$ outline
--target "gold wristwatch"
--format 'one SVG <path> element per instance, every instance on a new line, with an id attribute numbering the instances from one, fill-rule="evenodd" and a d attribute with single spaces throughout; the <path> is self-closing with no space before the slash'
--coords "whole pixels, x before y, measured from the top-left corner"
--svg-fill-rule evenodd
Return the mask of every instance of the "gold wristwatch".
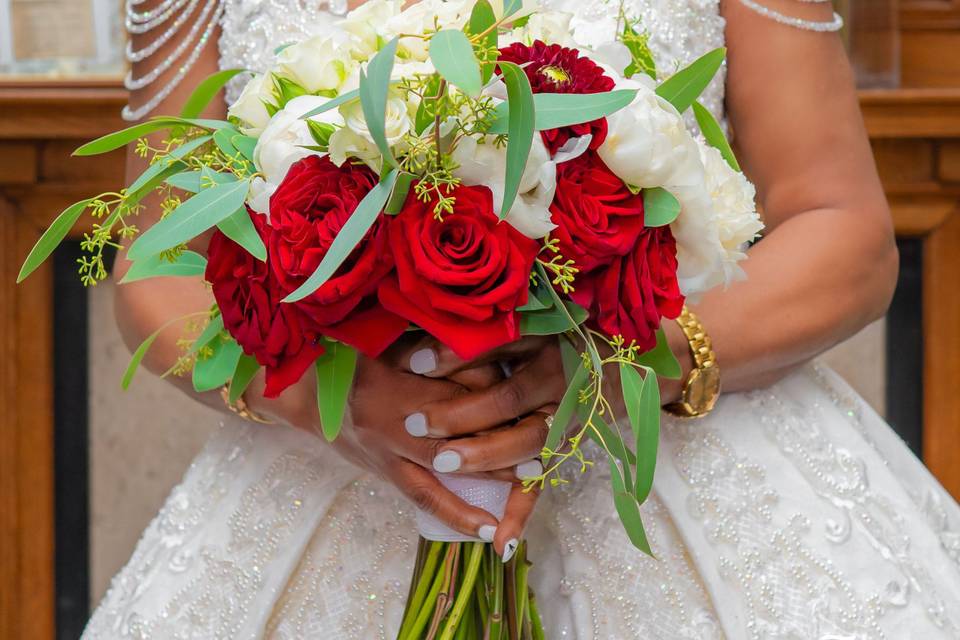
<path id="1" fill-rule="evenodd" d="M 685 306 L 677 321 L 689 343 L 694 361 L 694 367 L 690 372 L 683 386 L 681 397 L 678 401 L 665 406 L 665 410 L 677 416 L 694 418 L 706 415 L 713 409 L 720 394 L 720 372 L 710 338 L 697 316 Z"/>

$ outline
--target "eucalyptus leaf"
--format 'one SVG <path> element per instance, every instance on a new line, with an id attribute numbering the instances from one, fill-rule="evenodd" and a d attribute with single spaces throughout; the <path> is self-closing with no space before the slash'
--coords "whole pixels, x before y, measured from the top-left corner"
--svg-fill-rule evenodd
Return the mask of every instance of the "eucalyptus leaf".
<path id="1" fill-rule="evenodd" d="M 231 380 L 229 386 L 228 398 L 231 405 L 236 404 L 260 369 L 260 365 L 253 356 L 242 353 L 239 358 Z"/>
<path id="2" fill-rule="evenodd" d="M 538 93 L 533 96 L 535 112 L 535 129 L 541 131 L 589 122 L 612 114 L 630 104 L 638 92 L 634 89 L 620 89 L 611 91 L 591 94 Z M 501 134 L 508 133 L 509 124 L 510 102 L 503 102 L 494 109 L 494 119 L 488 132 L 492 134 Z"/>
<path id="3" fill-rule="evenodd" d="M 360 93 L 358 89 L 341 94 L 320 106 L 311 110 L 300 116 L 300 119 L 307 119 L 338 107 L 353 100 L 359 99 Z"/>
<path id="4" fill-rule="evenodd" d="M 440 75 L 431 75 L 427 81 L 423 91 L 425 98 L 420 101 L 414 120 L 414 125 L 415 131 L 418 136 L 428 129 L 434 122 L 436 114 L 436 106 L 438 101 L 432 97 L 438 96 L 441 80 Z"/>
<path id="5" fill-rule="evenodd" d="M 659 439 L 660 410 L 659 387 L 655 374 L 649 368 L 643 379 L 632 364 L 620 363 L 620 376 L 624 402 L 635 439 L 636 465 L 636 476 L 634 489 L 636 500 L 641 503 L 646 500 L 652 487 Z"/>
<path id="6" fill-rule="evenodd" d="M 644 205 L 644 225 L 648 227 L 660 227 L 672 223 L 678 216 L 681 210 L 681 205 L 675 196 L 665 189 L 658 187 L 644 189 L 642 193 Z"/>
<path id="7" fill-rule="evenodd" d="M 632 494 L 625 486 L 621 468 L 612 457 L 608 459 L 611 473 L 612 491 L 615 507 L 628 537 L 636 548 L 648 555 L 653 555 L 644 529 L 638 503 Z"/>
<path id="8" fill-rule="evenodd" d="M 231 126 L 228 122 L 208 119 L 191 119 L 165 116 L 151 119 L 147 121 L 98 138 L 81 146 L 73 152 L 73 156 L 86 156 L 97 155 L 118 149 L 138 139 L 155 132 L 178 127 L 190 126 L 210 130 L 214 130 Z"/>
<path id="9" fill-rule="evenodd" d="M 234 135 L 231 141 L 235 148 L 249 161 L 253 161 L 255 147 L 256 147 L 258 139 L 254 137 L 240 134 L 242 135 Z"/>
<path id="10" fill-rule="evenodd" d="M 535 287 L 529 290 L 527 298 L 527 302 L 523 305 L 517 308 L 517 311 L 522 313 L 527 312 L 534 312 L 552 308 L 552 301 L 548 304 L 541 300 L 537 293 L 537 288 Z"/>
<path id="11" fill-rule="evenodd" d="M 228 157 L 233 157 L 238 155 L 238 151 L 233 144 L 232 138 L 240 133 L 237 130 L 230 128 L 226 128 L 216 131 L 213 137 L 214 142 L 220 150 Z"/>
<path id="12" fill-rule="evenodd" d="M 227 383 L 232 377 L 242 353 L 242 347 L 233 339 L 225 334 L 221 334 L 209 343 L 213 353 L 209 357 L 197 360 L 194 365 L 192 380 L 195 391 L 200 392 L 210 391 L 221 387 Z"/>
<path id="13" fill-rule="evenodd" d="M 124 391 L 128 389 L 136 372 L 146 353 L 162 331 L 167 326 L 165 325 L 146 338 L 138 347 L 133 354 L 127 366 L 121 379 L 121 387 Z"/>
<path id="14" fill-rule="evenodd" d="M 723 63 L 726 53 L 726 49 L 721 47 L 708 52 L 666 80 L 656 88 L 656 93 L 672 104 L 681 113 L 685 112 L 697 99 L 703 92 L 712 80 Z"/>
<path id="15" fill-rule="evenodd" d="M 390 80 L 396 54 L 399 38 L 395 37 L 370 60 L 365 71 L 360 71 L 360 84 L 359 88 L 361 105 L 366 125 L 371 137 L 376 144 L 386 164 L 394 167 L 398 166 L 385 135 L 385 122 L 387 98 L 390 86 Z"/>
<path id="16" fill-rule="evenodd" d="M 503 17 L 506 18 L 511 16 L 521 9 L 523 5 L 523 0 L 503 0 L 503 8 L 504 10 Z"/>
<path id="17" fill-rule="evenodd" d="M 582 360 L 574 373 L 553 417 L 553 421 L 549 429 L 544 448 L 555 452 L 577 411 L 580 400 L 580 393 L 587 385 L 590 373 Z"/>
<path id="18" fill-rule="evenodd" d="M 17 278 L 17 283 L 21 282 L 46 260 L 66 236 L 93 199 L 85 199 L 71 205 L 61 212 L 44 232 L 26 257 Z"/>
<path id="19" fill-rule="evenodd" d="M 741 168 L 729 143 L 720 125 L 710 111 L 699 102 L 693 102 L 693 109 L 698 125 L 708 144 L 718 149 L 723 157 L 731 168 L 740 173 Z"/>
<path id="20" fill-rule="evenodd" d="M 586 421 L 590 417 L 592 428 L 586 431 L 591 439 L 623 463 L 623 469 L 628 484 L 632 484 L 629 468 L 637 463 L 635 455 L 624 443 L 622 437 L 611 428 L 601 416 L 595 414 L 591 417 L 588 416 L 589 408 L 583 407 L 580 413 L 580 421 Z"/>
<path id="21" fill-rule="evenodd" d="M 521 335 L 553 335 L 562 333 L 575 328 L 584 322 L 589 316 L 589 311 L 571 301 L 564 301 L 565 311 L 556 306 L 536 311 L 521 312 Z"/>
<path id="22" fill-rule="evenodd" d="M 181 118 L 197 118 L 229 81 L 244 71 L 243 69 L 228 69 L 213 73 L 198 84 L 186 102 L 181 112 Z"/>
<path id="23" fill-rule="evenodd" d="M 472 46 L 464 32 L 456 29 L 446 29 L 433 34 L 430 39 L 429 51 L 430 59 L 439 74 L 451 84 L 461 89 L 467 96 L 478 97 L 482 88 L 481 71 Z"/>
<path id="24" fill-rule="evenodd" d="M 210 187 L 202 190 L 147 230 L 132 244 L 128 251 L 128 259 L 137 260 L 176 246 L 197 236 L 231 215 L 244 205 L 249 185 L 248 180 L 244 180 Z"/>
<path id="25" fill-rule="evenodd" d="M 396 215 L 401 211 L 407 199 L 410 188 L 416 177 L 414 174 L 406 172 L 399 172 L 396 181 L 389 199 L 384 208 L 384 213 L 391 215 Z"/>
<path id="26" fill-rule="evenodd" d="M 662 329 L 658 329 L 656 333 L 657 341 L 656 346 L 651 350 L 640 355 L 636 360 L 637 364 L 650 368 L 660 377 L 671 379 L 680 379 L 682 372 L 680 365 L 669 345 L 665 333 Z"/>
<path id="27" fill-rule="evenodd" d="M 205 166 L 203 170 L 187 171 L 176 174 L 166 179 L 166 183 L 176 188 L 193 193 L 197 193 L 204 188 L 218 184 L 224 184 L 237 181 L 236 175 L 230 173 L 213 171 Z"/>
<path id="28" fill-rule="evenodd" d="M 492 28 L 496 23 L 497 18 L 491 4 L 488 0 L 478 0 L 473 7 L 467 27 L 469 34 L 476 36 L 486 32 L 483 40 L 479 42 L 482 50 L 490 54 L 497 54 L 498 35 L 497 29 Z M 491 60 L 484 60 L 481 65 L 481 84 L 485 85 L 491 78 L 495 70 L 495 63 Z"/>
<path id="29" fill-rule="evenodd" d="M 194 341 L 188 350 L 188 355 L 196 353 L 210 342 L 224 330 L 224 324 L 222 315 L 218 314 L 210 318 L 207 325 L 198 337 Z"/>
<path id="30" fill-rule="evenodd" d="M 506 154 L 506 170 L 503 200 L 499 207 L 498 214 L 501 220 L 507 216 L 515 200 L 533 141 L 535 117 L 534 108 L 534 99 L 529 81 L 524 71 L 514 63 L 502 62 L 500 68 L 507 91 L 507 100 L 509 104 L 508 129 L 508 138 Z"/>
<path id="31" fill-rule="evenodd" d="M 172 167 L 179 167 L 178 173 L 187 166 L 180 160 L 211 140 L 211 135 L 205 135 L 191 140 L 170 152 L 167 156 L 161 158 L 152 164 L 132 183 L 127 188 L 127 193 L 134 193 L 140 191 L 147 185 L 153 183 L 156 178 L 162 174 L 169 175 Z"/>
<path id="32" fill-rule="evenodd" d="M 207 263 L 206 257 L 192 251 L 183 251 L 172 263 L 158 255 L 153 255 L 133 263 L 119 283 L 124 284 L 153 277 L 170 276 L 187 277 L 204 275 Z"/>
<path id="33" fill-rule="evenodd" d="M 327 341 L 325 345 L 326 352 L 318 358 L 315 365 L 317 382 L 317 401 L 321 422 L 321 429 L 328 443 L 334 441 L 341 430 L 346 405 L 353 380 L 357 362 L 357 351 L 347 345 L 339 342 Z"/>
<path id="34" fill-rule="evenodd" d="M 391 193 L 399 172 L 392 169 L 361 201 L 337 235 L 315 271 L 300 287 L 282 299 L 285 303 L 295 302 L 308 296 L 318 289 L 331 277 L 359 243 L 379 216 Z"/>
<path id="35" fill-rule="evenodd" d="M 217 227 L 229 238 L 241 246 L 249 253 L 261 262 L 265 262 L 267 258 L 267 251 L 262 239 L 251 219 L 250 214 L 245 205 L 231 215 L 218 223 Z"/>
<path id="36" fill-rule="evenodd" d="M 631 25 L 629 21 L 625 21 L 624 28 L 621 36 L 621 40 L 631 54 L 631 61 L 624 71 L 625 77 L 629 78 L 637 73 L 642 72 L 654 80 L 657 78 L 656 64 L 648 43 L 648 35 L 638 33 Z"/>

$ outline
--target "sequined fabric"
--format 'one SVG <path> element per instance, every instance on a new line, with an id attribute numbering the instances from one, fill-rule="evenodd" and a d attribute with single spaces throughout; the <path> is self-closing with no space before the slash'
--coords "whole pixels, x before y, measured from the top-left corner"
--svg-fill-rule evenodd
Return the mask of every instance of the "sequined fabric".
<path id="1" fill-rule="evenodd" d="M 749 640 L 888 640 L 960 638 L 960 510 L 887 425 L 830 371 L 811 365 L 766 390 L 724 396 L 712 416 L 695 422 L 665 420 L 653 494 L 642 509 L 655 560 L 633 550 L 620 526 L 611 500 L 606 465 L 597 465 L 542 497 L 527 536 L 535 568 L 531 576 L 551 639 Z M 212 439 L 143 536 L 130 562 L 117 576 L 83 636 L 87 639 L 394 639 L 406 592 L 415 546 L 413 511 L 391 487 L 350 467 L 316 439 L 302 432 L 228 421 Z M 264 68 L 277 42 L 307 34 L 325 5 L 294 0 L 223 0 L 227 5 L 220 44 L 224 67 Z M 723 23 L 716 0 L 627 0 L 625 8 L 649 25 L 658 66 L 666 72 L 723 43 Z M 550 0 L 550 6 L 573 11 L 576 36 L 591 45 L 608 39 L 620 4 L 598 0 Z M 708 107 L 722 116 L 723 83 L 717 80 L 704 99 Z"/>

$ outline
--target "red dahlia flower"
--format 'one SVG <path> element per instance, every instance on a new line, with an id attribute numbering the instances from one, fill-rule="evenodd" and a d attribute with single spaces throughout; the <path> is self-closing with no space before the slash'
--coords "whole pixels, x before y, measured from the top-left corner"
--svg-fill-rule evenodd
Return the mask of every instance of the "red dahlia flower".
<path id="1" fill-rule="evenodd" d="M 563 47 L 556 44 L 548 45 L 537 39 L 529 46 L 522 43 L 514 43 L 500 50 L 499 59 L 515 63 L 523 68 L 530 82 L 533 93 L 558 93 L 581 94 L 597 93 L 612 90 L 615 85 L 614 80 L 605 75 L 600 67 L 590 59 L 581 55 L 577 49 Z M 607 124 L 604 117 L 591 122 L 541 132 L 544 143 L 553 155 L 569 138 L 592 134 L 590 149 L 597 149 L 606 138 Z"/>
<path id="2" fill-rule="evenodd" d="M 530 273 L 540 246 L 507 224 L 501 224 L 494 211 L 492 194 L 489 188 L 482 186 L 459 186 L 448 194 L 455 199 L 454 211 L 439 220 L 434 216 L 432 199 L 424 202 L 411 194 L 400 214 L 392 221 L 389 230 L 390 242 L 396 263 L 396 277 L 385 278 L 378 293 L 384 307 L 418 325 L 448 346 L 462 359 L 468 360 L 499 346 L 519 339 L 519 314 L 515 309 L 526 303 Z"/>

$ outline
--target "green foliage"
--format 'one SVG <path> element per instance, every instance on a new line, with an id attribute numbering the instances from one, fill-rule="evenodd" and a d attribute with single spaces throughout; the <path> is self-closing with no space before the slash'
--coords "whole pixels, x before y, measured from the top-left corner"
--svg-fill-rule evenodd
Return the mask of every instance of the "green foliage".
<path id="1" fill-rule="evenodd" d="M 212 136 L 204 135 L 191 140 L 178 147 L 166 155 L 156 157 L 152 163 L 127 189 L 127 193 L 137 193 L 149 186 L 148 191 L 152 191 L 155 185 L 160 183 L 155 179 L 161 175 L 172 176 L 174 167 L 180 170 L 186 169 L 186 164 L 181 161 L 184 157 L 193 152 L 211 140 Z"/>
<path id="2" fill-rule="evenodd" d="M 738 172 L 742 171 L 740 166 L 730 145 L 719 124 L 711 112 L 699 102 L 694 102 L 693 105 L 694 114 L 701 131 L 708 144 L 718 149 L 723 157 L 731 168 Z"/>
<path id="3" fill-rule="evenodd" d="M 681 208 L 680 203 L 672 193 L 660 187 L 646 188 L 642 191 L 644 206 L 644 225 L 648 227 L 660 227 L 672 223 L 679 215 Z"/>
<path id="4" fill-rule="evenodd" d="M 544 452 L 553 452 L 558 448 L 577 410 L 581 395 L 588 382 L 590 374 L 585 361 L 581 361 L 571 378 L 564 394 L 554 415 L 552 424 L 549 430 L 544 447 Z M 544 463 L 548 462 L 550 456 L 544 455 Z"/>
<path id="5" fill-rule="evenodd" d="M 660 398 L 658 385 L 655 374 L 648 368 L 643 378 L 634 365 L 626 362 L 620 362 L 621 386 L 629 420 L 635 439 L 636 462 L 634 491 L 636 500 L 641 503 L 646 499 L 652 487 L 659 439 Z"/>
<path id="6" fill-rule="evenodd" d="M 139 366 L 147 352 L 159 335 L 164 327 L 162 327 L 149 336 L 141 343 L 133 354 L 129 363 L 121 379 L 121 386 L 123 390 L 127 390 Z"/>
<path id="7" fill-rule="evenodd" d="M 621 89 L 612 91 L 590 94 L 572 94 L 540 93 L 533 96 L 533 102 L 535 113 L 535 129 L 541 131 L 588 122 L 610 115 L 630 104 L 636 96 L 636 89 Z M 491 124 L 488 132 L 494 134 L 509 133 L 510 102 L 504 102 L 497 106 L 494 113 L 495 118 Z"/>
<path id="8" fill-rule="evenodd" d="M 361 69 L 359 90 L 362 109 L 368 131 L 381 153 L 385 164 L 395 167 L 399 166 L 391 150 L 385 135 L 385 122 L 387 98 L 390 86 L 390 80 L 396 54 L 399 38 L 395 37 L 370 60 L 365 71 Z"/>
<path id="9" fill-rule="evenodd" d="M 411 185 L 416 178 L 414 174 L 406 172 L 399 172 L 396 181 L 389 199 L 384 208 L 384 213 L 388 215 L 396 215 L 401 211 L 407 199 Z"/>
<path id="10" fill-rule="evenodd" d="M 153 277 L 170 276 L 188 277 L 193 276 L 202 276 L 206 270 L 207 261 L 205 257 L 192 251 L 183 251 L 171 261 L 166 260 L 157 254 L 132 263 L 129 269 L 119 283 L 123 284 Z"/>
<path id="11" fill-rule="evenodd" d="M 181 118 L 197 118 L 230 80 L 245 71 L 242 69 L 229 69 L 213 73 L 198 84 L 187 100 L 181 112 Z"/>
<path id="12" fill-rule="evenodd" d="M 237 181 L 236 176 L 231 173 L 214 171 L 207 169 L 185 171 L 174 175 L 166 179 L 166 183 L 175 188 L 192 193 L 197 193 L 204 188 L 218 184 L 224 184 Z"/>
<path id="13" fill-rule="evenodd" d="M 323 435 L 329 443 L 334 441 L 341 430 L 347 402 L 355 373 L 357 358 L 356 350 L 340 342 L 324 341 L 326 352 L 318 358 L 315 364 L 317 383 L 317 401 Z"/>
<path id="14" fill-rule="evenodd" d="M 93 199 L 86 199 L 73 204 L 60 213 L 42 235 L 25 259 L 17 278 L 17 283 L 21 282 L 46 260 L 66 236 L 82 214 L 90 204 Z"/>
<path id="15" fill-rule="evenodd" d="M 521 335 L 554 335 L 563 333 L 574 329 L 589 317 L 588 311 L 574 302 L 564 300 L 565 311 L 555 306 L 539 310 L 522 312 L 521 317 Z"/>
<path id="16" fill-rule="evenodd" d="M 534 110 L 534 99 L 529 81 L 524 71 L 514 63 L 504 62 L 500 66 L 507 92 L 508 102 L 510 106 L 508 121 L 508 139 L 506 155 L 506 171 L 503 200 L 498 210 L 499 219 L 505 219 L 515 200 L 533 141 L 535 117 Z"/>
<path id="17" fill-rule="evenodd" d="M 265 262 L 267 258 L 267 250 L 251 219 L 246 206 L 242 206 L 229 216 L 216 225 L 225 235 L 238 244 L 258 260 Z"/>
<path id="18" fill-rule="evenodd" d="M 279 96 L 279 102 L 278 106 L 282 109 L 289 101 L 301 96 L 307 95 L 307 91 L 302 87 L 290 79 L 281 76 L 275 75 L 271 75 L 274 86 L 275 93 Z"/>
<path id="19" fill-rule="evenodd" d="M 231 404 L 236 404 L 247 388 L 261 367 L 254 357 L 242 353 L 239 358 L 231 380 L 229 384 L 229 390 L 228 399 Z"/>
<path id="20" fill-rule="evenodd" d="M 383 178 L 361 201 L 339 232 L 314 273 L 296 290 L 283 299 L 283 302 L 295 302 L 308 296 L 318 289 L 332 276 L 363 238 L 383 210 L 397 179 L 397 171 L 391 170 Z"/>
<path id="21" fill-rule="evenodd" d="M 681 113 L 691 106 L 707 87 L 721 66 L 725 58 L 726 48 L 718 48 L 705 54 L 686 67 L 669 78 L 656 88 L 656 93 L 672 104 Z"/>
<path id="22" fill-rule="evenodd" d="M 300 116 L 300 119 L 307 119 L 335 108 L 354 100 L 359 99 L 360 95 L 359 89 L 343 93 L 325 103 L 319 107 L 315 108 Z"/>
<path id="23" fill-rule="evenodd" d="M 315 142 L 320 146 L 325 148 L 329 146 L 329 142 L 330 136 L 337 130 L 334 125 L 310 119 L 306 120 L 311 135 Z"/>
<path id="24" fill-rule="evenodd" d="M 236 369 L 243 350 L 238 343 L 225 332 L 219 334 L 206 345 L 211 349 L 211 354 L 205 358 L 198 358 L 194 366 L 192 379 L 194 390 L 198 392 L 210 391 L 221 387 L 231 380 Z"/>
<path id="25" fill-rule="evenodd" d="M 223 121 L 189 118 L 167 117 L 158 117 L 113 133 L 109 134 L 85 144 L 74 151 L 73 156 L 86 156 L 97 155 L 118 149 L 132 142 L 157 131 L 179 128 L 192 127 L 211 131 L 225 127 L 230 126 L 228 122 Z"/>
<path id="26" fill-rule="evenodd" d="M 475 53 L 481 62 L 481 83 L 486 84 L 491 78 L 495 70 L 495 62 L 498 52 L 498 32 L 494 27 L 497 19 L 489 0 L 478 0 L 473 7 L 467 27 L 468 33 L 472 36 L 487 34 L 477 41 Z"/>
<path id="27" fill-rule="evenodd" d="M 624 480 L 622 468 L 618 465 L 614 458 L 610 457 L 608 461 L 610 466 L 614 504 L 623 526 L 629 538 L 634 546 L 645 554 L 653 555 L 644 529 L 638 503 L 632 492 L 628 490 Z"/>
<path id="28" fill-rule="evenodd" d="M 436 33 L 430 38 L 429 51 L 430 58 L 440 75 L 448 82 L 464 91 L 467 95 L 475 98 L 479 96 L 482 87 L 481 72 L 473 47 L 467 37 L 461 30 L 447 29 Z"/>
<path id="29" fill-rule="evenodd" d="M 645 33 L 637 33 L 630 21 L 621 15 L 624 25 L 620 38 L 631 54 L 631 61 L 624 71 L 624 75 L 629 78 L 638 73 L 644 73 L 656 81 L 657 77 L 656 65 L 648 42 L 650 37 Z"/>
<path id="30" fill-rule="evenodd" d="M 249 161 L 253 161 L 254 150 L 257 143 L 257 138 L 240 134 L 242 135 L 236 135 L 231 138 L 231 142 L 241 155 Z"/>
<path id="31" fill-rule="evenodd" d="M 511 16 L 521 9 L 523 5 L 523 0 L 503 0 L 503 7 L 504 9 L 503 18 L 507 18 Z"/>
<path id="32" fill-rule="evenodd" d="M 135 260 L 175 247 L 192 239 L 231 215 L 244 205 L 249 183 L 246 179 L 235 182 L 215 185 L 201 191 L 179 206 L 175 211 L 158 222 L 140 236 L 131 246 L 128 251 L 128 259 Z"/>
<path id="33" fill-rule="evenodd" d="M 636 357 L 635 361 L 638 365 L 652 369 L 658 376 L 670 379 L 679 379 L 682 374 L 681 366 L 669 346 L 665 333 L 662 329 L 658 329 L 656 346 L 651 350 Z"/>

